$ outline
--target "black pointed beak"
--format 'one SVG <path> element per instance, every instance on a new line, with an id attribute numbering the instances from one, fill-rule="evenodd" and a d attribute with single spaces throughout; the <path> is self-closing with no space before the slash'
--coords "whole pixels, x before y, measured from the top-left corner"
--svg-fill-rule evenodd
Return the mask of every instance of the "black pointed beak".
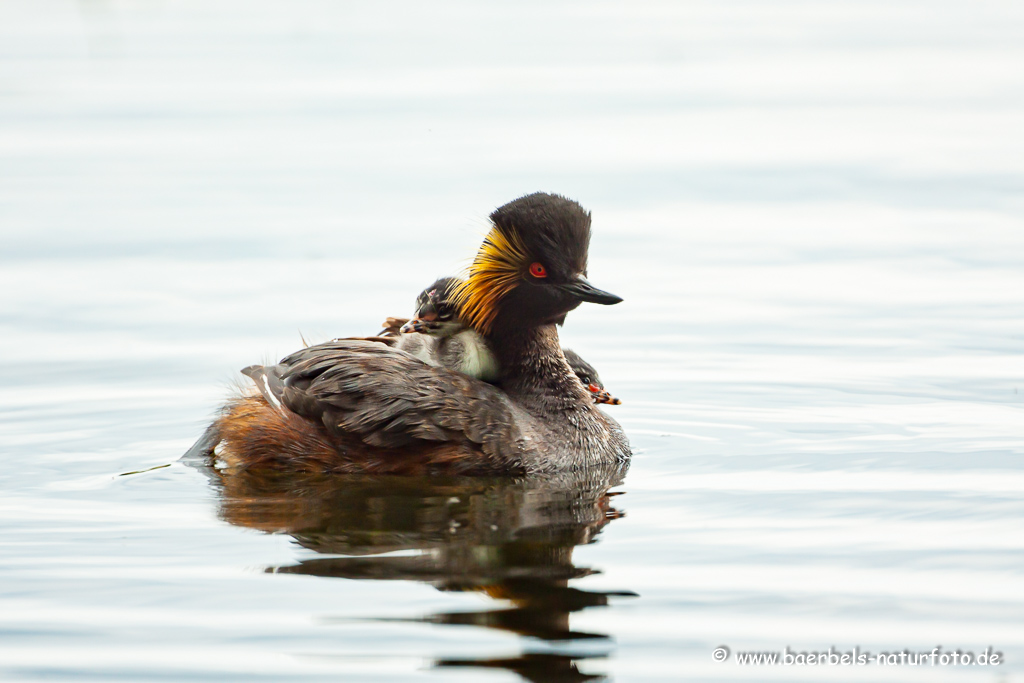
<path id="1" fill-rule="evenodd" d="M 584 277 L 578 277 L 573 281 L 559 286 L 578 300 L 582 302 L 588 302 L 606 305 L 616 304 L 622 301 L 622 298 L 609 292 L 598 289 L 592 285 Z"/>

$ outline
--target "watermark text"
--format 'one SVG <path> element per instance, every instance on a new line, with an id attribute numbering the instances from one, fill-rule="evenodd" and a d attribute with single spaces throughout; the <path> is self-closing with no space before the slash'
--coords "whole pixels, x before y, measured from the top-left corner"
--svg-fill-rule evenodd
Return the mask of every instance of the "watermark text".
<path id="1" fill-rule="evenodd" d="M 858 645 L 851 649 L 843 649 L 833 646 L 826 650 L 795 650 L 789 646 L 780 651 L 737 651 L 734 657 L 731 648 L 723 645 L 712 650 L 713 661 L 724 662 L 731 658 L 740 666 L 775 665 L 792 666 L 998 666 L 1004 662 L 1004 654 L 990 646 L 977 652 L 961 648 L 955 649 L 945 649 L 941 645 L 929 650 L 909 649 L 875 652 L 861 649 Z"/>

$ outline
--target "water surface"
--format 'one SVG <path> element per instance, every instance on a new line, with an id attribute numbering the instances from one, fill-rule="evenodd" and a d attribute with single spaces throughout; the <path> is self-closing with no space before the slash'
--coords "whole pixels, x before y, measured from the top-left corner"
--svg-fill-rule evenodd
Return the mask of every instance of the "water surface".
<path id="1" fill-rule="evenodd" d="M 1024 354 L 1024 41 L 1024 13 L 1018 4 L 997 2 L 546 3 L 100 2 L 0 3 L 0 350 L 7 362 L 0 389 L 0 678 L 7 680 L 588 680 L 1016 680 L 1024 676 Z M 605 408 L 623 424 L 637 452 L 630 470 L 561 481 L 226 476 L 179 460 L 253 362 L 275 360 L 307 340 L 374 333 L 385 315 L 406 315 L 421 287 L 467 262 L 495 206 L 535 189 L 566 193 L 594 212 L 590 280 L 626 299 L 620 306 L 579 308 L 564 327 L 565 342 L 595 364 L 623 405 Z M 1002 667 L 740 667 L 735 654 L 750 650 L 933 650 L 1001 650 Z M 734 653 L 724 664 L 711 659 L 720 644 Z"/>

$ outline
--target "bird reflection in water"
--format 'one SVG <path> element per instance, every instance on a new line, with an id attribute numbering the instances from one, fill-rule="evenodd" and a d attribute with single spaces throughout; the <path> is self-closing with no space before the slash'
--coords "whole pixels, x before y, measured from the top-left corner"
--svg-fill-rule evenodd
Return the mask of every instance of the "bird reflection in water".
<path id="1" fill-rule="evenodd" d="M 293 565 L 268 568 L 268 572 L 367 580 L 407 580 L 427 583 L 442 591 L 477 591 L 508 604 L 490 610 L 432 614 L 414 620 L 446 625 L 466 625 L 505 631 L 548 641 L 608 639 L 608 635 L 572 630 L 569 615 L 586 608 L 607 605 L 611 596 L 635 596 L 630 592 L 587 591 L 568 586 L 569 581 L 598 572 L 572 563 L 574 546 L 590 543 L 609 522 L 623 515 L 611 505 L 609 489 L 622 481 L 625 466 L 537 478 L 421 477 L 354 475 L 322 475 L 206 469 L 220 492 L 220 516 L 229 523 L 266 532 L 290 534 L 303 547 L 332 556 L 303 560 Z M 604 678 L 578 671 L 577 660 L 606 655 L 561 652 L 525 653 L 513 658 L 436 660 L 434 667 L 483 667 L 510 670 L 531 681 L 584 681 Z"/>

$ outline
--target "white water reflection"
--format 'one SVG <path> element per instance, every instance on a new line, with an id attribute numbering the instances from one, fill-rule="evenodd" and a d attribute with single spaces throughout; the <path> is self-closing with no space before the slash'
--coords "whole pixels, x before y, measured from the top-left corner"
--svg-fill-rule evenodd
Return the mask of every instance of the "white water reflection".
<path id="1" fill-rule="evenodd" d="M 340 674 L 370 680 L 510 680 L 493 669 L 433 669 L 430 662 L 568 654 L 580 672 L 628 680 L 710 679 L 1014 680 L 1024 672 L 1021 469 L 1024 398 L 1024 132 L 1024 5 L 1003 2 L 515 3 L 160 2 L 27 0 L 0 3 L 0 352 L 7 361 L 1 389 L 0 678 L 336 680 Z M 416 292 L 470 257 L 492 207 L 538 188 L 565 193 L 594 211 L 590 279 L 626 298 L 621 306 L 581 308 L 568 320 L 565 342 L 593 362 L 624 405 L 612 407 L 639 451 L 616 504 L 627 513 L 573 553 L 574 563 L 603 573 L 572 580 L 581 591 L 636 591 L 638 597 L 570 615 L 572 631 L 609 634 L 608 642 L 559 645 L 491 630 L 410 622 L 428 615 L 494 610 L 502 600 L 439 590 L 415 581 L 354 581 L 262 572 L 320 558 L 288 537 L 238 529 L 217 520 L 217 497 L 200 474 L 181 465 L 125 477 L 116 475 L 172 462 L 188 448 L 246 365 L 286 354 L 307 339 L 373 332 L 384 315 L 406 313 Z M 718 644 L 743 649 L 998 647 L 1008 656 L 1001 669 L 742 669 L 709 656 Z M 565 660 L 524 663 L 519 678 L 566 672 Z"/>

